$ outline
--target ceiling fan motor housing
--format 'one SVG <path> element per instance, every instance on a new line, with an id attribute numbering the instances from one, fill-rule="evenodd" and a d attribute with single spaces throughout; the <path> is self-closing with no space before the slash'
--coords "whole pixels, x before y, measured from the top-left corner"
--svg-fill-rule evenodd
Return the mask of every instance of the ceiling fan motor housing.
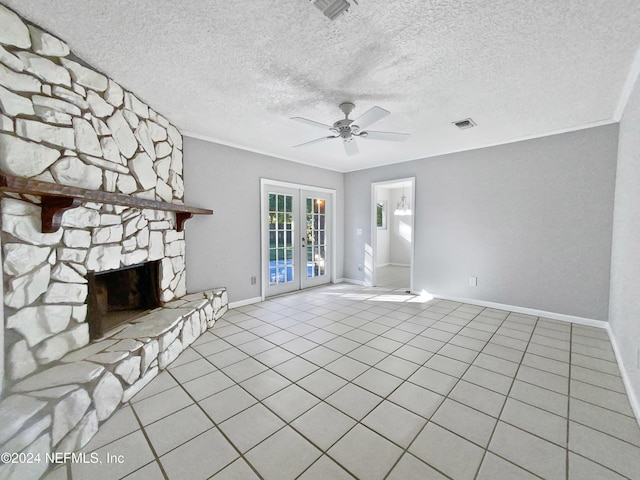
<path id="1" fill-rule="evenodd" d="M 344 119 L 338 121 L 333 124 L 333 129 L 341 138 L 346 139 L 351 138 L 352 134 L 355 133 L 352 129 L 351 125 L 354 121 L 350 119 Z"/>

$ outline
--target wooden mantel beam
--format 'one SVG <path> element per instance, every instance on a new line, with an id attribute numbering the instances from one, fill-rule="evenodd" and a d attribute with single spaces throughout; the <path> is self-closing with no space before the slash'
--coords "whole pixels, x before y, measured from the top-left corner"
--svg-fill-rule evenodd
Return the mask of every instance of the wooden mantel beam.
<path id="1" fill-rule="evenodd" d="M 13 176 L 5 174 L 0 174 L 0 191 L 12 192 L 40 196 L 42 200 L 42 233 L 52 233 L 58 230 L 60 226 L 62 215 L 68 209 L 77 207 L 84 202 L 89 202 L 145 209 L 168 211 L 176 213 L 176 231 L 183 231 L 184 222 L 195 214 L 212 215 L 213 210 L 141 198 L 119 193 L 98 191 L 63 185 L 27 178 Z"/>

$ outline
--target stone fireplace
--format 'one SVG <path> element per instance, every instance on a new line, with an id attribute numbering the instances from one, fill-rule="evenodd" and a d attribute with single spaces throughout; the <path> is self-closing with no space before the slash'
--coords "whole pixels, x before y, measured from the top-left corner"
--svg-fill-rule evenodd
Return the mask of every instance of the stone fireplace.
<path id="1" fill-rule="evenodd" d="M 68 187 L 140 200 L 137 205 L 81 200 L 55 202 L 43 195 L 0 187 L 2 264 L 4 295 L 4 372 L 0 418 L 0 451 L 42 453 L 74 451 L 86 445 L 101 424 L 150 381 L 226 311 L 227 301 L 225 288 L 186 295 L 184 232 L 180 229 L 183 219 L 168 207 L 183 203 L 182 136 L 168 120 L 114 81 L 75 58 L 63 41 L 28 23 L 0 3 L 0 156 L 0 176 L 33 180 L 63 191 Z M 37 464 L 0 464 L 0 478 L 39 478 L 49 466 L 44 462 Z M 55 215 L 56 228 L 43 229 L 52 204 L 65 204 Z"/>

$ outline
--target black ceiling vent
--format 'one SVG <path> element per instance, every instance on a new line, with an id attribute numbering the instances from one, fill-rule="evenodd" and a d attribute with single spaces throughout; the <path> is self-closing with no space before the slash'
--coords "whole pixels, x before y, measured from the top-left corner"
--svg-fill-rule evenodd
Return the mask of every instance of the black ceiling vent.
<path id="1" fill-rule="evenodd" d="M 467 129 L 476 126 L 476 123 L 470 118 L 466 118 L 468 119 L 465 119 L 453 122 L 453 124 L 459 128 L 460 129 Z"/>
<path id="2" fill-rule="evenodd" d="M 315 0 L 314 4 L 325 16 L 331 20 L 335 20 L 339 16 L 347 11 L 351 6 L 349 2 L 345 0 Z M 357 0 L 353 2 L 357 4 Z"/>

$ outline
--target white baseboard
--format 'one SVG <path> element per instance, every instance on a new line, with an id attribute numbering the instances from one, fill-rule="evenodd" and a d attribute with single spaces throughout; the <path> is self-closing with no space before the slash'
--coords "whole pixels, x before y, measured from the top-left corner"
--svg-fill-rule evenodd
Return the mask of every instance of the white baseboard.
<path id="1" fill-rule="evenodd" d="M 391 266 L 406 267 L 410 267 L 410 264 L 393 263 L 392 263 L 387 264 Z"/>
<path id="2" fill-rule="evenodd" d="M 353 284 L 361 286 L 366 286 L 366 282 L 362 280 L 351 279 L 347 278 L 342 278 L 338 280 L 337 279 L 336 283 L 346 283 Z"/>
<path id="3" fill-rule="evenodd" d="M 637 421 L 640 427 L 640 400 L 636 395 L 624 364 L 618 345 L 616 338 L 609 324 L 608 323 L 607 328 L 609 336 L 620 371 L 624 386 L 632 409 L 635 415 Z"/>
<path id="4" fill-rule="evenodd" d="M 237 308 L 240 307 L 260 302 L 262 301 L 262 297 L 255 297 L 247 299 L 229 303 L 229 309 Z"/>
<path id="5" fill-rule="evenodd" d="M 608 329 L 608 322 L 606 321 L 587 318 L 551 312 L 529 308 L 510 305 L 467 298 L 456 297 L 436 294 L 430 294 L 435 298 L 476 305 L 519 313 L 563 321 L 599 328 Z"/>
<path id="6" fill-rule="evenodd" d="M 385 267 L 391 265 L 393 264 L 391 264 L 387 262 L 388 263 L 384 263 L 378 264 L 377 263 L 376 268 L 380 268 Z"/>

